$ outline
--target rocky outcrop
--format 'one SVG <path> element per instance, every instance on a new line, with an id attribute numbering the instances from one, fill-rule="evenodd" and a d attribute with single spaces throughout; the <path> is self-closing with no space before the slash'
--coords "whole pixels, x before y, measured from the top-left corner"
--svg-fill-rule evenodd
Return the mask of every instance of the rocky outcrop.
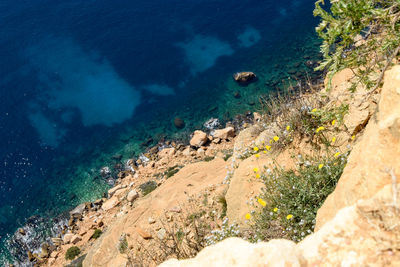
<path id="1" fill-rule="evenodd" d="M 230 238 L 204 249 L 193 259 L 179 261 L 175 259 L 164 262 L 160 267 L 223 266 L 368 266 L 400 266 L 400 204 L 398 191 L 400 188 L 387 185 L 370 199 L 358 201 L 357 204 L 344 208 L 337 213 L 335 218 L 322 227 L 320 231 L 309 236 L 297 245 L 293 242 L 286 240 L 274 240 L 252 244 L 237 238 Z"/>
<path id="2" fill-rule="evenodd" d="M 222 140 L 226 140 L 235 136 L 235 131 L 233 127 L 225 127 L 227 128 L 215 130 L 212 134 L 213 138 L 218 138 Z"/>
<path id="3" fill-rule="evenodd" d="M 199 130 L 196 130 L 193 135 L 193 136 L 190 141 L 190 145 L 194 147 L 200 147 L 204 145 L 208 140 L 207 134 Z"/>
<path id="4" fill-rule="evenodd" d="M 234 80 L 238 82 L 243 83 L 249 82 L 255 79 L 256 77 L 256 75 L 252 72 L 238 72 L 233 75 Z"/>
<path id="5" fill-rule="evenodd" d="M 338 210 L 344 207 L 355 204 L 358 199 L 371 197 L 384 186 L 393 182 L 393 180 L 400 182 L 396 177 L 400 177 L 400 162 L 399 158 L 400 152 L 400 92 L 399 88 L 400 80 L 400 66 L 395 66 L 385 74 L 384 84 L 381 93 L 379 104 L 376 112 L 369 121 L 362 136 L 358 142 L 354 147 L 349 157 L 348 162 L 334 192 L 328 197 L 318 212 L 316 228 L 317 229 L 334 217 Z"/>

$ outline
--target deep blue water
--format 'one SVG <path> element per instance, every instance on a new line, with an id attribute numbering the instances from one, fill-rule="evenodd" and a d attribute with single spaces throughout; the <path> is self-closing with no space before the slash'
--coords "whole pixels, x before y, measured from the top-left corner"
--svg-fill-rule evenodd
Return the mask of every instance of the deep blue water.
<path id="1" fill-rule="evenodd" d="M 122 154 L 124 159 L 138 155 L 143 148 L 139 144 L 150 138 L 182 138 L 209 118 L 230 119 L 237 113 L 256 108 L 247 104 L 275 88 L 264 84 L 288 76 L 287 71 L 294 68 L 301 69 L 305 56 L 317 56 L 318 42 L 313 31 L 317 21 L 311 16 L 315 1 L 309 0 L 244 0 L 240 1 L 214 0 L 138 0 L 132 1 L 80 0 L 38 0 L 20 1 L 2 0 L 0 4 L 0 142 L 1 173 L 0 182 L 0 259 L 7 254 L 3 246 L 6 239 L 32 215 L 54 216 L 80 202 L 95 199 L 108 187 L 98 176 L 99 167 L 112 164 L 111 154 Z M 231 78 L 232 72 L 250 69 L 258 74 L 260 80 L 246 88 L 236 85 Z M 186 121 L 186 129 L 179 131 L 171 124 L 175 116 L 181 116 Z M 241 91 L 242 98 L 238 100 L 232 96 L 234 91 Z"/>

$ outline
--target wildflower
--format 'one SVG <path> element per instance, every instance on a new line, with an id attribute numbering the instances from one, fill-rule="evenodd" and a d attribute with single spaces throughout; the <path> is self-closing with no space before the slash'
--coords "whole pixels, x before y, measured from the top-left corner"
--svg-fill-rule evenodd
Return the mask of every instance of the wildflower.
<path id="1" fill-rule="evenodd" d="M 293 218 L 293 216 L 294 215 L 290 214 L 288 215 L 287 215 L 286 219 L 289 220 Z"/>
<path id="2" fill-rule="evenodd" d="M 270 140 L 269 143 L 272 144 L 273 142 L 273 140 Z"/>
<path id="3" fill-rule="evenodd" d="M 266 205 L 266 203 L 263 199 L 259 198 L 258 198 L 257 202 L 263 206 L 264 208 Z"/>
<path id="4" fill-rule="evenodd" d="M 245 216 L 246 220 L 248 220 L 252 217 L 251 216 L 248 212 Z"/>
<path id="5" fill-rule="evenodd" d="M 336 142 L 336 137 L 333 137 L 331 143 L 332 141 L 332 144 Z"/>
<path id="6" fill-rule="evenodd" d="M 256 154 L 255 157 L 258 158 L 260 157 L 260 154 Z"/>
<path id="7" fill-rule="evenodd" d="M 336 158 L 340 156 L 340 152 L 338 152 L 334 154 L 335 159 Z"/>
<path id="8" fill-rule="evenodd" d="M 257 167 L 256 167 L 252 170 L 255 172 L 259 172 L 259 168 Z"/>
<path id="9" fill-rule="evenodd" d="M 321 126 L 316 129 L 316 133 L 320 133 L 319 132 L 324 130 L 326 128 L 322 126 Z"/>
<path id="10" fill-rule="evenodd" d="M 256 145 L 253 149 L 255 152 L 259 151 L 259 149 Z"/>
<path id="11" fill-rule="evenodd" d="M 291 127 L 290 126 L 289 124 L 286 128 L 287 131 L 289 131 Z"/>
<path id="12" fill-rule="evenodd" d="M 266 154 L 267 154 L 267 151 L 264 150 L 263 153 Z"/>
<path id="13" fill-rule="evenodd" d="M 322 169 L 324 165 L 325 164 L 320 163 L 322 164 L 319 164 L 318 169 Z"/>
<path id="14" fill-rule="evenodd" d="M 261 177 L 260 174 L 257 173 L 256 176 L 256 178 L 260 178 Z"/>
<path id="15" fill-rule="evenodd" d="M 265 146 L 266 150 L 270 151 L 271 150 L 271 146 L 267 145 Z"/>
<path id="16" fill-rule="evenodd" d="M 279 137 L 277 136 L 275 136 L 274 135 L 273 140 L 277 142 L 279 139 Z"/>
<path id="17" fill-rule="evenodd" d="M 275 212 L 279 211 L 278 210 L 278 208 L 276 207 L 272 210 Z"/>
<path id="18" fill-rule="evenodd" d="M 336 120 L 334 120 L 331 122 L 332 126 L 334 126 L 336 122 Z"/>
<path id="19" fill-rule="evenodd" d="M 351 140 L 355 140 L 355 136 L 356 137 L 354 134 L 351 138 Z"/>
<path id="20" fill-rule="evenodd" d="M 313 113 L 314 113 L 318 110 L 315 108 L 310 111 Z"/>

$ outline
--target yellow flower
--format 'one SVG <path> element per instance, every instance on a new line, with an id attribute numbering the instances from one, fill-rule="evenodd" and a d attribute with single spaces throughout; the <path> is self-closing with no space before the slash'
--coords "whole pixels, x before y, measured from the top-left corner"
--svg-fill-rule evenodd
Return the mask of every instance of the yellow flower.
<path id="1" fill-rule="evenodd" d="M 257 199 L 259 200 L 257 200 L 259 204 L 261 204 L 264 208 L 266 205 L 266 203 L 263 199 L 259 198 Z"/>
<path id="2" fill-rule="evenodd" d="M 286 219 L 289 220 L 293 218 L 293 216 L 294 215 L 290 214 L 288 215 L 287 215 Z"/>
<path id="3" fill-rule="evenodd" d="M 260 174 L 257 173 L 256 176 L 256 178 L 260 178 L 261 177 Z"/>
<path id="4" fill-rule="evenodd" d="M 290 126 L 288 125 L 286 128 L 287 132 L 288 131 L 290 130 Z"/>
<path id="5" fill-rule="evenodd" d="M 322 126 L 321 126 L 316 129 L 316 133 L 320 133 L 319 132 L 324 130 L 326 128 Z"/>
<path id="6" fill-rule="evenodd" d="M 271 150 L 271 146 L 267 145 L 265 147 L 269 152 Z"/>
<path id="7" fill-rule="evenodd" d="M 263 153 L 266 154 L 267 154 L 267 151 L 264 150 Z"/>
<path id="8" fill-rule="evenodd" d="M 257 146 L 252 149 L 256 152 L 259 151 L 259 148 Z"/>
<path id="9" fill-rule="evenodd" d="M 354 134 L 351 138 L 351 140 L 355 140 L 355 136 L 356 137 Z"/>
<path id="10" fill-rule="evenodd" d="M 253 170 L 254 172 L 258 172 L 259 170 L 258 166 L 257 168 L 256 166 Z"/>
<path id="11" fill-rule="evenodd" d="M 278 141 L 279 139 L 279 137 L 278 136 L 274 136 L 273 139 L 274 141 Z"/>
<path id="12" fill-rule="evenodd" d="M 255 157 L 258 158 L 260 157 L 260 154 L 256 154 Z"/>
<path id="13" fill-rule="evenodd" d="M 319 164 L 318 169 L 322 169 L 324 165 L 325 164 L 320 163 L 322 164 Z"/>
<path id="14" fill-rule="evenodd" d="M 336 122 L 336 120 L 334 120 L 331 122 L 332 126 L 334 126 Z"/>
<path id="15" fill-rule="evenodd" d="M 315 108 L 310 111 L 313 113 L 317 111 L 318 110 Z"/>
<path id="16" fill-rule="evenodd" d="M 251 217 L 250 213 L 247 213 L 245 216 L 246 220 L 249 220 Z"/>
<path id="17" fill-rule="evenodd" d="M 340 152 L 338 152 L 334 154 L 335 159 L 336 158 L 340 156 Z"/>
<path id="18" fill-rule="evenodd" d="M 332 141 L 332 144 L 336 142 L 336 137 L 333 137 L 331 143 Z"/>
<path id="19" fill-rule="evenodd" d="M 269 143 L 272 144 L 273 142 L 273 140 L 270 140 Z"/>
<path id="20" fill-rule="evenodd" d="M 278 208 L 276 207 L 272 210 L 275 212 L 279 211 L 278 210 Z"/>

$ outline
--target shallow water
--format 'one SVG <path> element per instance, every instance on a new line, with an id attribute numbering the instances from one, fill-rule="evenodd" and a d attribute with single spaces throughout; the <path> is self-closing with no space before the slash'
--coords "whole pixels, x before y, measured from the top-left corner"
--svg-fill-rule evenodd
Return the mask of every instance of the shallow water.
<path id="1" fill-rule="evenodd" d="M 258 97 L 281 87 L 280 81 L 292 75 L 293 71 L 311 71 L 302 63 L 309 58 L 316 60 L 319 42 L 313 32 L 317 21 L 312 16 L 314 0 L 266 1 L 247 0 L 237 1 L 189 0 L 154 1 L 57 0 L 13 1 L 5 0 L 0 3 L 0 55 L 2 62 L 0 69 L 0 156 L 2 161 L 0 185 L 0 266 L 8 254 L 5 240 L 31 216 L 53 217 L 81 202 L 98 198 L 109 186 L 99 175 L 99 169 L 104 166 L 114 166 L 112 155 L 121 154 L 124 160 L 138 155 L 145 148 L 140 144 L 152 137 L 152 145 L 161 138 L 174 139 L 185 139 L 193 129 L 198 128 L 209 118 L 216 117 L 224 121 L 232 119 L 236 114 L 259 108 Z M 259 79 L 246 87 L 240 86 L 233 81 L 232 72 L 253 70 Z M 176 115 L 186 122 L 186 128 L 178 131 L 172 123 Z M 240 92 L 240 99 L 233 96 L 235 91 Z"/>

